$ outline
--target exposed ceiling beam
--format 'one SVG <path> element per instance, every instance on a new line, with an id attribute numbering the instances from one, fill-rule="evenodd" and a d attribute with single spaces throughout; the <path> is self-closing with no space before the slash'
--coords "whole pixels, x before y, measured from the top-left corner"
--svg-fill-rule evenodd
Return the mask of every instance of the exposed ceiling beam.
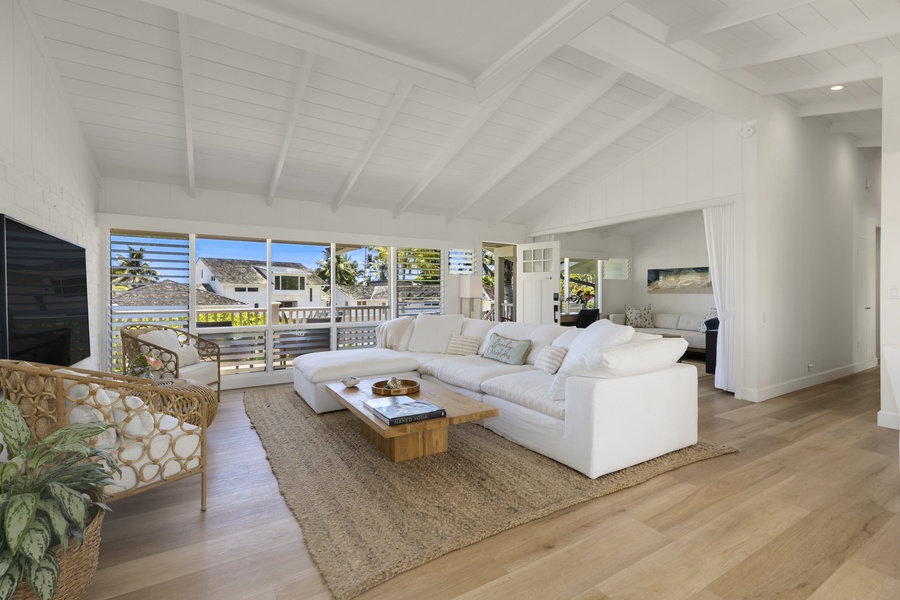
<path id="1" fill-rule="evenodd" d="M 861 148 L 882 147 L 882 138 L 879 134 L 878 136 L 876 136 L 861 138 L 857 141 L 856 147 Z"/>
<path id="2" fill-rule="evenodd" d="M 758 0 L 726 8 L 710 14 L 677 24 L 671 27 L 666 42 L 670 44 L 684 40 L 698 37 L 768 16 L 797 7 L 809 4 L 811 0 Z"/>
<path id="3" fill-rule="evenodd" d="M 875 134 L 880 135 L 882 130 L 882 119 L 871 119 L 869 120 L 845 121 L 832 123 L 830 129 L 830 133 L 837 134 L 866 134 L 870 135 Z"/>
<path id="4" fill-rule="evenodd" d="M 900 13 L 890 16 L 879 16 L 879 18 L 835 30 L 831 30 L 790 41 L 780 42 L 746 51 L 724 56 L 720 63 L 719 70 L 725 70 L 746 67 L 805 55 L 893 36 L 900 33 Z"/>
<path id="5" fill-rule="evenodd" d="M 821 72 L 811 75 L 790 77 L 785 79 L 771 81 L 764 84 L 763 91 L 764 95 L 774 95 L 821 88 L 829 88 L 834 85 L 840 85 L 873 79 L 880 79 L 882 75 L 882 68 L 880 64 L 875 63 L 868 65 L 863 65 Z"/>
<path id="6" fill-rule="evenodd" d="M 860 111 L 882 109 L 882 97 L 878 96 L 864 98 L 855 98 L 851 99 L 803 105 L 799 109 L 799 117 L 809 117 Z"/>
<path id="7" fill-rule="evenodd" d="M 73 108 L 73 104 L 66 91 L 56 67 L 56 60 L 47 48 L 45 39 L 32 9 L 31 3 L 27 0 L 18 0 L 18 4 L 26 20 L 33 39 L 39 50 L 49 76 L 57 93 L 63 101 L 61 103 L 69 118 L 69 126 L 77 129 L 85 148 L 86 161 L 98 188 L 102 188 L 103 180 L 84 131 Z"/>
<path id="8" fill-rule="evenodd" d="M 636 111 L 626 119 L 603 135 L 574 157 L 556 169 L 539 183 L 536 190 L 518 201 L 499 216 L 493 219 L 488 225 L 492 227 L 522 208 L 526 206 L 536 198 L 608 147 L 613 143 L 665 107 L 679 96 L 669 91 L 666 91 L 643 107 Z"/>
<path id="9" fill-rule="evenodd" d="M 541 133 L 515 152 L 497 169 L 490 176 L 477 190 L 461 203 L 457 207 L 448 217 L 448 222 L 452 222 L 461 214 L 480 200 L 492 189 L 518 168 L 530 157 L 601 98 L 606 93 L 624 76 L 625 72 L 619 69 L 613 68 L 588 89 L 570 106 L 545 127 Z"/>
<path id="10" fill-rule="evenodd" d="M 636 30 L 617 19 L 606 17 L 569 43 L 569 45 L 599 59 L 718 112 L 743 120 L 757 118 L 759 96 L 711 69 L 705 67 L 658 41 Z"/>
<path id="11" fill-rule="evenodd" d="M 188 172 L 188 185 L 190 198 L 196 197 L 193 131 L 192 73 L 190 55 L 190 46 L 189 17 L 179 12 L 178 17 L 180 56 L 185 128 L 186 153 Z"/>
<path id="12" fill-rule="evenodd" d="M 479 98 L 487 98 L 522 73 L 528 71 L 545 58 L 567 43 L 571 39 L 581 33 L 592 24 L 626 2 L 626 0 L 575 0 L 568 3 L 549 19 L 478 76 L 474 81 Z"/>
<path id="13" fill-rule="evenodd" d="M 346 63 L 375 69 L 401 80 L 408 80 L 423 87 L 470 101 L 479 101 L 473 82 L 459 74 L 348 36 L 344 36 L 261 5 L 243 0 L 142 0 L 147 3 L 162 7 L 223 26 L 259 36 L 291 47 Z"/>
<path id="14" fill-rule="evenodd" d="M 303 58 L 299 70 L 298 79 L 295 86 L 291 111 L 285 127 L 282 145 L 273 175 L 267 198 L 267 205 L 272 206 L 280 178 L 296 125 L 314 60 L 316 55 L 307 52 L 303 54 Z"/>
<path id="15" fill-rule="evenodd" d="M 364 150 L 351 173 L 347 178 L 338 194 L 332 202 L 332 212 L 337 212 L 368 163 L 372 155 L 384 136 L 411 91 L 413 84 L 408 81 L 400 81 L 390 102 L 383 113 Z"/>
<path id="16" fill-rule="evenodd" d="M 496 93 L 483 103 L 478 112 L 469 123 L 454 139 L 416 184 L 394 208 L 393 213 L 395 218 L 399 217 L 420 195 L 461 150 L 481 129 L 490 118 L 518 87 L 531 71 L 530 70 L 515 79 L 500 91 Z"/>

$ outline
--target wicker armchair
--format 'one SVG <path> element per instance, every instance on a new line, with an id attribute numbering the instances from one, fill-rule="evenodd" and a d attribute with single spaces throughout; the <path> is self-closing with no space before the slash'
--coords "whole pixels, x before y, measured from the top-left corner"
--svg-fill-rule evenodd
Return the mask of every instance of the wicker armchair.
<path id="1" fill-rule="evenodd" d="M 0 359 L 0 386 L 3 396 L 19 406 L 35 438 L 39 440 L 72 422 L 104 421 L 116 425 L 91 440 L 92 445 L 111 454 L 123 472 L 112 476 L 114 483 L 104 490 L 113 501 L 196 474 L 201 475 L 201 510 L 206 510 L 206 436 L 207 406 L 199 394 L 175 388 L 161 387 L 146 379 L 74 368 Z"/>
<path id="2" fill-rule="evenodd" d="M 160 325 L 136 324 L 124 326 L 120 330 L 124 357 L 125 371 L 129 372 L 137 356 L 143 354 L 152 354 L 162 361 L 161 379 L 173 378 L 192 379 L 200 381 L 214 390 L 218 399 L 221 379 L 220 368 L 221 353 L 218 344 L 182 330 Z M 191 353 L 197 362 L 186 364 Z M 194 348 L 197 352 L 185 352 Z"/>

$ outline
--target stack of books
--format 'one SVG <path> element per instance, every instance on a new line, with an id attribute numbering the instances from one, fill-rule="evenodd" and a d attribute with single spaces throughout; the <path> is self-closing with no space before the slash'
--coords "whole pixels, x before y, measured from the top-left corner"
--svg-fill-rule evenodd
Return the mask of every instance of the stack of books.
<path id="1" fill-rule="evenodd" d="M 447 413 L 444 409 L 424 400 L 415 399 L 405 395 L 400 395 L 381 398 L 375 398 L 365 401 L 364 405 L 371 410 L 373 414 L 391 426 L 429 419 L 445 417 Z"/>

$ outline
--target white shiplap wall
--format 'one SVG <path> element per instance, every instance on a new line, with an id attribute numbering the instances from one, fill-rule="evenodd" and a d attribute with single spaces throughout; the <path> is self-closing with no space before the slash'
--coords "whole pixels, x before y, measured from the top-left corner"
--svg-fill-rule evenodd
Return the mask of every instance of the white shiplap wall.
<path id="1" fill-rule="evenodd" d="M 54 75 L 44 60 L 39 43 L 34 38 L 27 18 L 16 0 L 0 0 L 0 211 L 24 223 L 86 248 L 89 297 L 91 309 L 91 357 L 83 364 L 94 368 L 103 362 L 98 360 L 105 347 L 102 334 L 105 330 L 102 306 L 100 242 L 94 216 L 98 199 L 98 184 L 92 171 L 91 159 L 79 127 L 73 116 L 65 98 L 60 95 Z"/>

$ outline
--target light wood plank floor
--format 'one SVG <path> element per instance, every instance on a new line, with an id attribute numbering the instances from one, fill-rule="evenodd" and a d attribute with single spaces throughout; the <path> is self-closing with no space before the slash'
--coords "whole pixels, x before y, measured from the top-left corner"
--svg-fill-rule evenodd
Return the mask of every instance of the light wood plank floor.
<path id="1" fill-rule="evenodd" d="M 900 599 L 900 475 L 897 432 L 875 426 L 879 402 L 879 372 L 875 369 L 757 404 L 741 401 L 714 389 L 710 377 L 700 381 L 700 431 L 703 438 L 738 446 L 740 453 L 685 467 L 637 486 L 563 511 L 480 542 L 408 572 L 364 594 L 361 598 L 528 598 L 729 600 L 734 599 Z M 199 478 L 195 477 L 115 503 L 103 526 L 100 567 L 87 599 L 164 599 L 217 600 L 235 598 L 252 600 L 329 598 L 327 591 L 303 544 L 302 533 L 284 504 L 261 447 L 243 410 L 241 392 L 224 392 L 222 405 L 209 434 L 209 511 L 199 513 Z"/>

